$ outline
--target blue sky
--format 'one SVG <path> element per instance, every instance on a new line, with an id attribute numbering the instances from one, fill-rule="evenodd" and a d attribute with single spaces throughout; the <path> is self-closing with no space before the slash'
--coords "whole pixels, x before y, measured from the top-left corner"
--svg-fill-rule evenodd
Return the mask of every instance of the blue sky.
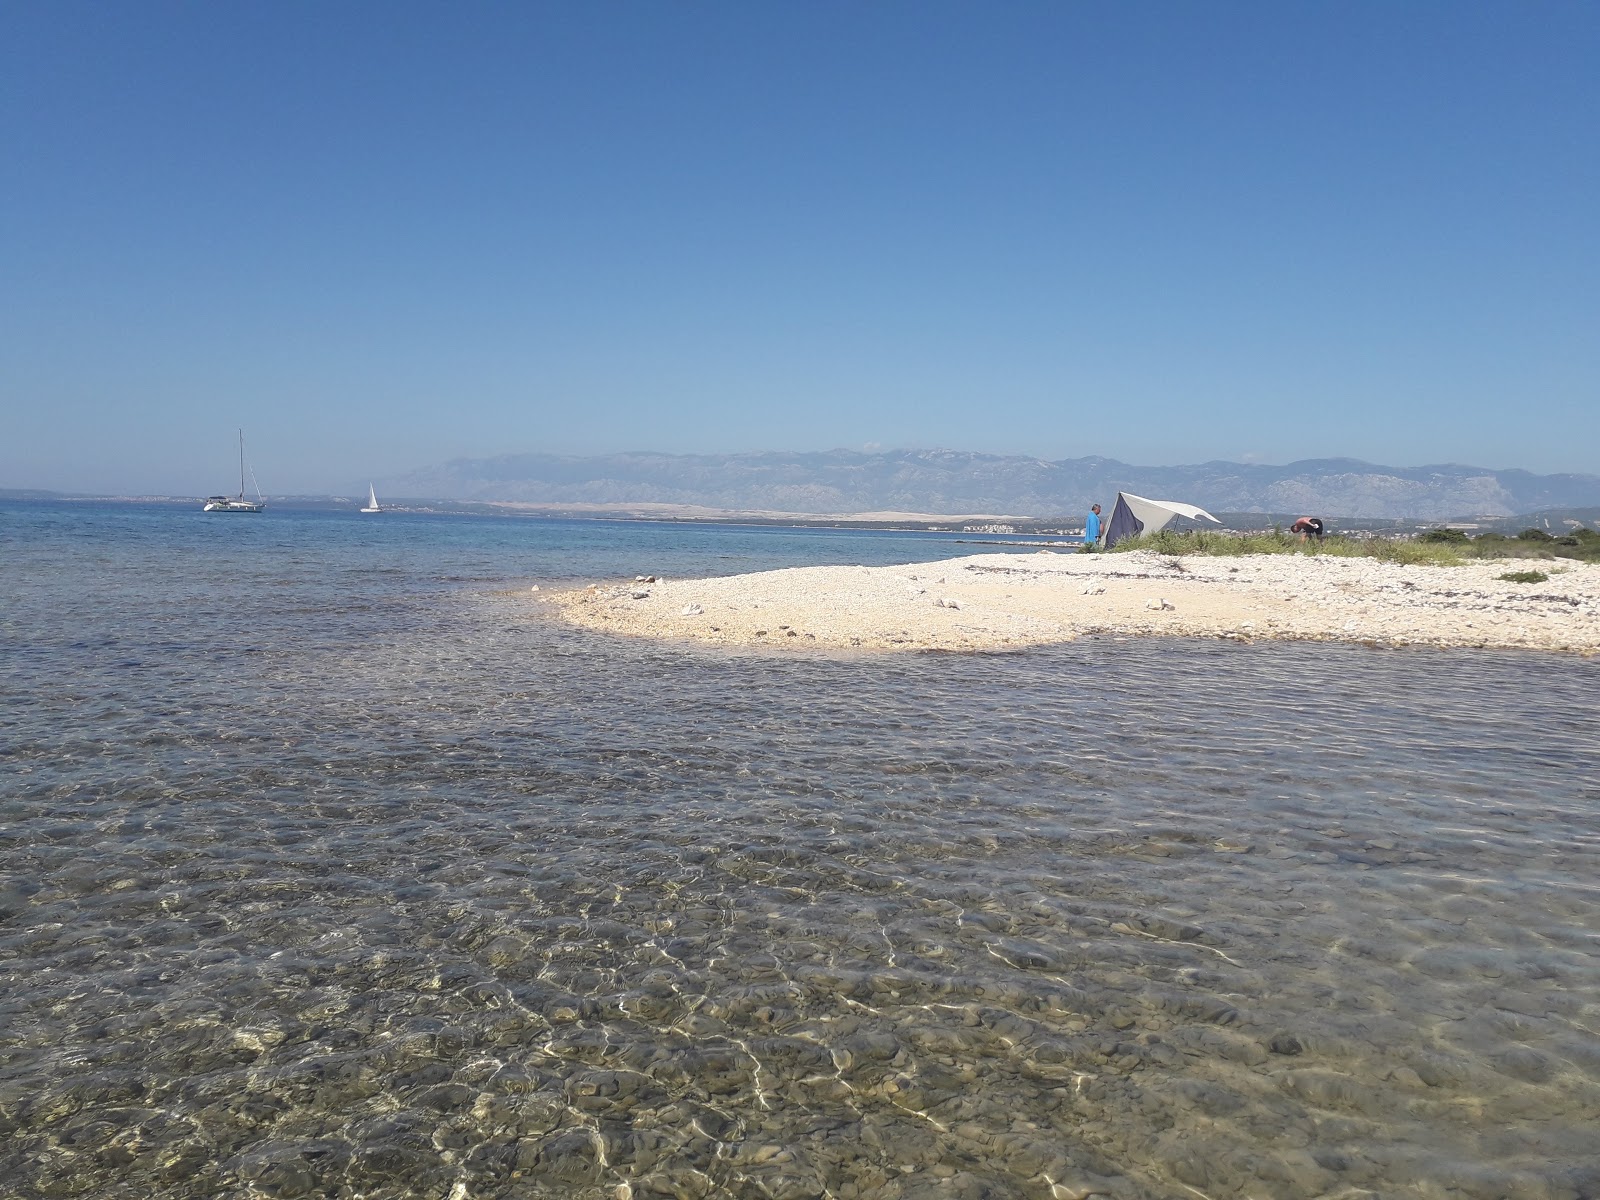
<path id="1" fill-rule="evenodd" d="M 1586 2 L 1094 3 L 414 3 L 17 0 L 0 8 L 0 486 L 199 494 L 229 486 L 238 426 L 267 493 L 324 492 L 454 457 L 504 453 L 934 447 L 1157 464 L 1350 456 L 1395 465 L 1453 462 L 1548 471 L 1600 472 L 1600 5 Z"/>

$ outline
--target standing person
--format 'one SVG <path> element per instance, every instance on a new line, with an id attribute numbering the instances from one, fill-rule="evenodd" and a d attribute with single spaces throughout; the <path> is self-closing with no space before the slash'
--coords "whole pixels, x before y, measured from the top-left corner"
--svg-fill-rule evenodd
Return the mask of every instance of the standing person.
<path id="1" fill-rule="evenodd" d="M 1291 527 L 1290 532 L 1299 534 L 1299 540 L 1305 542 L 1308 536 L 1314 536 L 1319 543 L 1324 538 L 1324 524 L 1321 518 L 1315 517 L 1299 517 Z"/>
<path id="2" fill-rule="evenodd" d="M 1086 524 L 1084 540 L 1087 547 L 1094 547 L 1099 543 L 1102 531 L 1101 506 L 1097 503 L 1092 505 L 1091 510 L 1086 519 Z"/>

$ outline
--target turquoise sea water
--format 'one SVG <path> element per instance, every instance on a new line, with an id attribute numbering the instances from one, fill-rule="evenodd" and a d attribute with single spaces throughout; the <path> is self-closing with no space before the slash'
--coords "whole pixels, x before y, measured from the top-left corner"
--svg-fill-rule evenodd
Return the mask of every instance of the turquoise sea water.
<path id="1" fill-rule="evenodd" d="M 339 513 L 208 514 L 164 506 L 5 503 L 0 519 L 0 1195 L 143 1197 L 1085 1197 L 1576 1197 L 1600 1195 L 1600 666 L 1575 657 L 1100 639 L 1018 654 L 798 657 L 634 643 L 551 625 L 527 590 L 644 574 L 678 577 L 820 563 L 913 562 L 983 549 L 936 536 Z"/>

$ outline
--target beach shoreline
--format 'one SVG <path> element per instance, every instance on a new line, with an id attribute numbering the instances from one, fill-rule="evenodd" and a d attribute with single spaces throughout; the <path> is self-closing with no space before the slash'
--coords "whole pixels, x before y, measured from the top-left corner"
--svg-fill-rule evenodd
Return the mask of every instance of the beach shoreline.
<path id="1" fill-rule="evenodd" d="M 908 565 L 803 567 L 711 578 L 668 580 L 651 577 L 537 595 L 541 603 L 575 626 L 619 635 L 734 647 L 766 647 L 780 650 L 993 651 L 1054 644 L 1092 635 L 1214 637 L 1237 641 L 1299 640 L 1495 649 L 1529 649 L 1592 655 L 1600 651 L 1600 564 L 1485 559 L 1461 566 L 1409 565 L 1327 555 L 1170 556 L 1148 551 L 1114 555 L 1038 552 L 1019 554 L 983 554 Z M 1519 583 L 1499 578 L 1533 566 L 1549 576 L 1543 582 Z"/>

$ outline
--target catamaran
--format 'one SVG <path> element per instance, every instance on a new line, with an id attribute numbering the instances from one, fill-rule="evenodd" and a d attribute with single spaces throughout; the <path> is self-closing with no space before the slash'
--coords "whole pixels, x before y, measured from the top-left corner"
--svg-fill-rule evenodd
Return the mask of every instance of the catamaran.
<path id="1" fill-rule="evenodd" d="M 210 496 L 205 503 L 202 511 L 211 512 L 234 512 L 257 513 L 264 510 L 265 504 L 259 490 L 259 485 L 255 485 L 256 499 L 252 501 L 244 499 L 246 466 L 242 433 L 242 428 L 239 432 L 240 464 L 240 489 L 236 497 L 220 496 Z M 251 472 L 251 483 L 255 483 L 253 472 Z"/>
<path id="2" fill-rule="evenodd" d="M 383 511 L 380 507 L 376 498 L 374 486 L 369 481 L 369 500 L 368 505 L 359 510 L 363 513 L 380 513 Z"/>

